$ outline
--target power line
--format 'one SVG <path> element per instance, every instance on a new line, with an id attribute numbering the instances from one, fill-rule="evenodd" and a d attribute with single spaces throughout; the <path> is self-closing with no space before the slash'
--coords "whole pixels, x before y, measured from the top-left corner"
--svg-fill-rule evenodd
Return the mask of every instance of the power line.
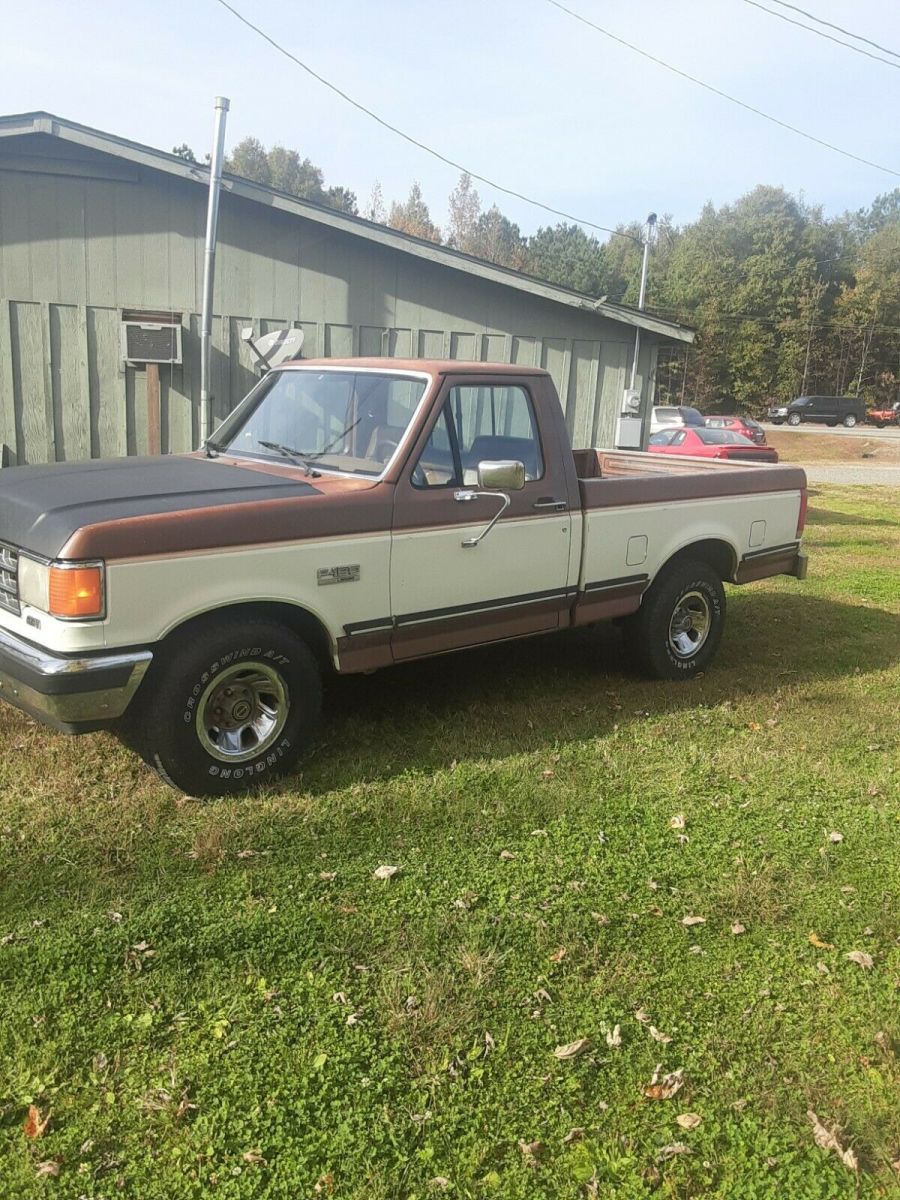
<path id="1" fill-rule="evenodd" d="M 807 31 L 866 57 L 882 63 L 892 68 L 900 70 L 900 61 L 894 62 L 846 41 L 784 14 L 766 7 L 757 0 L 744 0 L 744 2 L 780 20 Z"/>
<path id="2" fill-rule="evenodd" d="M 655 56 L 602 27 L 556 0 L 547 0 L 547 2 L 576 20 L 650 61 L 712 93 L 803 138 L 852 160 L 900 178 L 900 172 L 855 154 L 796 127 L 721 90 Z"/>
<path id="3" fill-rule="evenodd" d="M 900 58 L 900 54 L 877 42 L 864 36 L 855 33 L 838 25 L 819 17 L 808 11 L 784 0 L 771 0 L 771 2 L 783 7 L 797 12 L 820 24 L 863 42 L 894 57 Z"/>
<path id="4" fill-rule="evenodd" d="M 431 156 L 491 188 L 555 215 L 578 224 L 641 244 L 639 239 L 620 230 L 604 226 L 558 209 L 494 181 L 455 161 L 386 120 L 331 82 L 261 29 L 225 0 L 216 1 L 237 19 L 280 53 L 342 99 L 389 131 Z"/>

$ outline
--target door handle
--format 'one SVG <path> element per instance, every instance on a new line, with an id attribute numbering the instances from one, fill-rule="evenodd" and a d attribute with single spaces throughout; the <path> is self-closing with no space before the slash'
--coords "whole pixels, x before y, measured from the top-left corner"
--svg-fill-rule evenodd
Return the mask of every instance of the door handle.
<path id="1" fill-rule="evenodd" d="M 532 503 L 533 509 L 551 509 L 557 511 L 563 511 L 568 508 L 567 501 L 559 500 L 549 497 L 543 497 Z"/>

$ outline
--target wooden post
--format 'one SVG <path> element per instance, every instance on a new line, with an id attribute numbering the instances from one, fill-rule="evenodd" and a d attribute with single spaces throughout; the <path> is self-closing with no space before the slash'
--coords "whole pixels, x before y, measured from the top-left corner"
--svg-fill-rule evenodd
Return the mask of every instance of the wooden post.
<path id="1" fill-rule="evenodd" d="M 160 397 L 159 364 L 150 362 L 146 366 L 147 424 L 148 455 L 157 455 L 161 453 L 160 413 Z"/>

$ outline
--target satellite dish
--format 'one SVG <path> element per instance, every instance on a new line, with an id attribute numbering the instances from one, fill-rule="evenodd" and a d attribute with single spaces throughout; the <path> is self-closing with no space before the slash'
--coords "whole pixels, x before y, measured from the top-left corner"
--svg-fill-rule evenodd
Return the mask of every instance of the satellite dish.
<path id="1" fill-rule="evenodd" d="M 242 329 L 242 338 L 248 345 L 255 356 L 259 369 L 264 372 L 287 361 L 299 357 L 304 339 L 303 329 L 289 328 L 276 330 L 264 335 L 254 341 L 252 327 Z"/>

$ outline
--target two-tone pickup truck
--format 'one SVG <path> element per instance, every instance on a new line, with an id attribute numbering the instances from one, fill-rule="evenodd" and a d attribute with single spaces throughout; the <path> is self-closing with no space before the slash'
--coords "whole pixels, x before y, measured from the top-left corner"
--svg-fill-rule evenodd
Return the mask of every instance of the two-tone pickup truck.
<path id="1" fill-rule="evenodd" d="M 638 666 L 661 679 L 686 679 L 708 668 L 721 639 L 725 612 L 723 581 L 742 583 L 777 574 L 806 575 L 800 544 L 807 502 L 803 470 L 572 448 L 554 385 L 544 370 L 481 363 L 371 359 L 291 362 L 266 374 L 200 452 L 186 455 L 18 467 L 0 471 L 0 696 L 62 731 L 117 730 L 169 783 L 194 795 L 222 794 L 265 782 L 294 765 L 320 714 L 322 671 L 368 672 L 400 661 L 617 618 Z"/>

